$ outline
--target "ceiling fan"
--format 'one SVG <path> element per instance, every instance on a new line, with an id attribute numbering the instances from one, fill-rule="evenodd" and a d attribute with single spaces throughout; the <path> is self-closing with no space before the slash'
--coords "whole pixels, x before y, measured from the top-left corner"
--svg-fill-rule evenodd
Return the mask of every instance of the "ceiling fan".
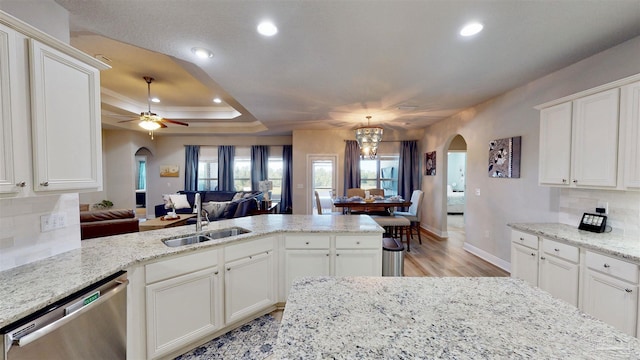
<path id="1" fill-rule="evenodd" d="M 164 123 L 167 123 L 185 126 L 190 126 L 186 123 L 182 122 L 163 118 L 152 112 L 151 111 L 151 105 L 150 84 L 155 80 L 153 77 L 145 76 L 142 78 L 147 82 L 148 92 L 148 111 L 144 112 L 140 112 L 140 117 L 128 120 L 120 121 L 120 123 L 134 121 L 139 121 L 138 125 L 146 130 L 148 130 L 153 140 L 153 131 L 161 128 L 165 128 L 168 126 Z"/>

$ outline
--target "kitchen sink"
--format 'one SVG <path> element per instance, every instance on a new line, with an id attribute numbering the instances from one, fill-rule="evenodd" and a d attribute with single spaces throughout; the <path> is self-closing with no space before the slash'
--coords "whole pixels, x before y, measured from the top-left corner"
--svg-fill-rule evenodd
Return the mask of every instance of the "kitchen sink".
<path id="1" fill-rule="evenodd" d="M 212 240 L 212 238 L 204 235 L 195 235 L 191 236 L 179 238 L 168 239 L 162 240 L 164 244 L 170 247 L 176 247 L 190 244 L 199 243 Z"/>
<path id="2" fill-rule="evenodd" d="M 232 227 L 223 229 L 207 231 L 201 234 L 195 235 L 179 238 L 175 238 L 162 240 L 165 245 L 171 247 L 175 247 L 198 243 L 227 237 L 234 236 L 251 232 L 252 231 L 239 227 Z"/>
<path id="3" fill-rule="evenodd" d="M 203 236 L 204 235 L 213 239 L 218 239 L 233 236 L 235 236 L 251 232 L 252 231 L 239 227 L 232 227 L 228 228 L 203 232 Z"/>

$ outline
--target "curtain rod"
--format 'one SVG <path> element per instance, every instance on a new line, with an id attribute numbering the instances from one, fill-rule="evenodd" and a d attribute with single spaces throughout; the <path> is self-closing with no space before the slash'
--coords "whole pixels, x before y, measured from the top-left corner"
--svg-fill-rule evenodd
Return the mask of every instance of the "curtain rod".
<path id="1" fill-rule="evenodd" d="M 381 143 L 387 142 L 391 143 L 394 142 L 411 141 L 420 141 L 418 140 L 382 140 Z M 357 140 L 344 139 L 343 141 L 345 142 L 350 141 L 355 141 Z"/>

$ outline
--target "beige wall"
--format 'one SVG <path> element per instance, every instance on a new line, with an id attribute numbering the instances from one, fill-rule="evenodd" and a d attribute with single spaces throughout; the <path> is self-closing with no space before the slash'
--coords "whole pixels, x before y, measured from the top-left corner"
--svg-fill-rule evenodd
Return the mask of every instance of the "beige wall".
<path id="1" fill-rule="evenodd" d="M 345 140 L 355 140 L 353 130 L 327 130 L 323 131 L 313 130 L 295 130 L 293 136 L 293 214 L 309 214 L 310 203 L 313 199 L 310 187 L 310 180 L 311 172 L 307 165 L 309 155 L 337 155 L 337 179 L 336 190 L 338 194 L 343 194 L 344 172 L 344 158 Z M 399 153 L 400 140 L 418 140 L 423 137 L 424 130 L 399 130 L 385 129 L 382 143 L 378 153 Z"/>
<path id="2" fill-rule="evenodd" d="M 538 186 L 539 112 L 532 107 L 536 105 L 632 75 L 640 72 L 640 36 L 629 41 L 515 89 L 482 104 L 469 108 L 450 118 L 427 127 L 422 142 L 423 151 L 437 151 L 437 176 L 423 177 L 423 190 L 425 194 L 422 222 L 423 227 L 440 235 L 446 235 L 446 150 L 452 138 L 457 134 L 461 134 L 467 142 L 466 207 L 465 213 L 466 235 L 466 248 L 508 269 L 510 259 L 509 222 L 558 222 L 561 197 L 559 189 Z M 488 145 L 490 140 L 522 135 L 521 177 L 517 179 L 497 179 L 488 177 Z M 622 192 L 622 196 L 608 196 L 611 200 L 610 206 L 619 206 L 627 210 L 629 203 L 619 204 L 620 198 L 632 198 L 636 208 L 631 213 L 638 214 L 639 193 Z M 630 219 L 637 225 L 638 215 L 630 215 Z M 569 216 L 562 216 L 571 225 L 576 225 Z M 620 219 L 612 219 L 614 224 L 620 223 Z M 476 189 L 481 193 L 477 196 Z"/>

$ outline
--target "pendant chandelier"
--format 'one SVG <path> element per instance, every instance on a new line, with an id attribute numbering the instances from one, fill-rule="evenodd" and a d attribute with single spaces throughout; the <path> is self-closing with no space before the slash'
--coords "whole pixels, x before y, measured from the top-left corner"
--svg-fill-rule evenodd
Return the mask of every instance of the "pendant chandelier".
<path id="1" fill-rule="evenodd" d="M 369 126 L 369 122 L 372 116 L 366 116 L 367 120 L 367 126 L 365 127 L 357 128 L 355 131 L 355 135 L 358 145 L 361 150 L 361 156 L 364 160 L 364 158 L 375 159 L 377 154 L 378 145 L 382 141 L 383 131 L 382 127 L 373 127 Z"/>

